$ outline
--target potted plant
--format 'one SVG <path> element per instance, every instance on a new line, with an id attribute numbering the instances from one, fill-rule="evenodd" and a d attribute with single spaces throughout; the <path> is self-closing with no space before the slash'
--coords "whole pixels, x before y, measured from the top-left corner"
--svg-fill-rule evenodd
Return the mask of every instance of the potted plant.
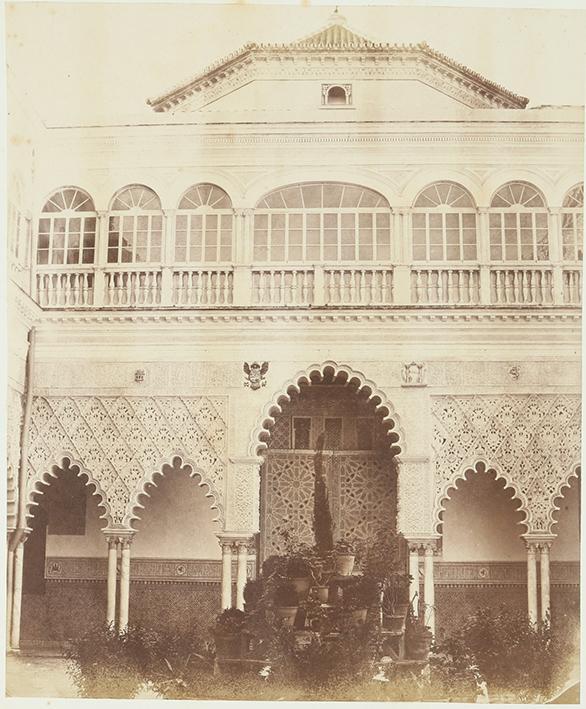
<path id="1" fill-rule="evenodd" d="M 341 539 L 336 542 L 334 546 L 334 567 L 335 573 L 341 576 L 350 576 L 353 570 L 356 558 L 356 548 L 353 543 L 346 539 Z"/>
<path id="2" fill-rule="evenodd" d="M 246 620 L 246 616 L 244 612 L 235 608 L 230 608 L 222 611 L 217 617 L 213 633 L 218 657 L 223 658 L 239 658 L 241 653 L 242 635 Z"/>
<path id="3" fill-rule="evenodd" d="M 299 597 L 302 598 L 306 596 L 311 585 L 312 575 L 311 565 L 308 560 L 300 555 L 295 555 L 290 558 L 287 565 L 287 575 L 291 584 L 295 589 Z"/>
<path id="4" fill-rule="evenodd" d="M 424 614 L 422 611 L 416 618 L 410 609 L 407 619 L 405 630 L 405 646 L 407 657 L 412 660 L 427 660 L 428 658 L 433 638 L 433 635 L 429 627 L 425 625 Z"/>
<path id="5" fill-rule="evenodd" d="M 354 582 L 346 586 L 343 590 L 343 606 L 346 611 L 350 611 L 354 621 L 359 622 L 365 622 L 368 611 L 377 601 L 379 593 L 378 584 L 375 580 L 369 577 L 358 577 Z"/>
<path id="6" fill-rule="evenodd" d="M 290 582 L 277 587 L 274 594 L 273 603 L 276 616 L 281 619 L 284 625 L 293 626 L 298 608 L 298 595 L 294 586 Z"/>

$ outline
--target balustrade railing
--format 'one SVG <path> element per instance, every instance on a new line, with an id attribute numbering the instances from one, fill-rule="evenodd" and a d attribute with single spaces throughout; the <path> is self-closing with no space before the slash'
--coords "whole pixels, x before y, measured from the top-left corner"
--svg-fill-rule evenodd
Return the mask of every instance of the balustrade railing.
<path id="1" fill-rule="evenodd" d="M 130 265 L 91 269 L 80 266 L 39 266 L 34 274 L 35 296 L 40 306 L 48 309 L 165 307 L 182 308 L 246 306 L 352 306 L 417 305 L 434 307 L 488 305 L 497 307 L 555 305 L 579 306 L 582 299 L 582 272 L 580 266 L 524 265 L 421 265 L 389 267 L 383 266 L 340 266 L 234 267 L 229 266 L 193 267 L 141 267 Z"/>
<path id="2" fill-rule="evenodd" d="M 582 301 L 582 271 L 580 267 L 576 267 L 574 268 L 564 268 L 562 275 L 564 303 L 572 305 L 580 305 Z"/>
<path id="3" fill-rule="evenodd" d="M 231 268 L 221 269 L 191 269 L 187 268 L 173 271 L 172 292 L 172 304 L 179 307 L 200 306 L 220 306 L 231 305 L 233 301 L 233 273 Z"/>
<path id="4" fill-rule="evenodd" d="M 411 300 L 412 304 L 441 305 L 453 304 L 458 305 L 471 305 L 480 303 L 480 272 L 478 267 L 459 268 L 441 266 L 443 267 L 414 267 L 411 272 Z"/>
<path id="5" fill-rule="evenodd" d="M 57 308 L 62 309 L 93 306 L 94 302 L 94 273 L 85 271 L 72 271 L 69 266 L 66 270 L 37 270 L 36 278 L 37 302 L 43 308 Z"/>
<path id="6" fill-rule="evenodd" d="M 312 268 L 291 268 L 255 268 L 252 272 L 252 303 L 259 305 L 307 305 L 312 303 L 314 299 L 314 273 Z"/>
<path id="7" fill-rule="evenodd" d="M 393 303 L 393 273 L 392 268 L 380 268 L 358 267 L 354 268 L 340 267 L 338 268 L 324 268 L 325 303 L 329 305 L 338 304 L 367 305 L 389 304 Z"/>
<path id="8" fill-rule="evenodd" d="M 123 269 L 109 270 L 105 272 L 105 285 L 104 306 L 134 307 L 160 305 L 161 301 L 161 287 L 162 275 L 160 269 L 150 269 Z"/>
<path id="9" fill-rule="evenodd" d="M 553 274 L 551 268 L 521 267 L 493 267 L 490 274 L 491 294 L 491 304 L 521 304 L 540 305 L 553 303 Z"/>

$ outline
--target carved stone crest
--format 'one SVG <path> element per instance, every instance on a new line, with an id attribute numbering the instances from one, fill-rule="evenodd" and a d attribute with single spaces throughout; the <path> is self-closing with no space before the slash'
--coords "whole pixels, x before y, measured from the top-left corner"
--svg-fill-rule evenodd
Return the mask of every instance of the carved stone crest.
<path id="1" fill-rule="evenodd" d="M 426 372 L 425 363 L 412 362 L 403 364 L 403 368 L 401 373 L 403 382 L 403 386 L 426 386 L 425 376 Z"/>
<path id="2" fill-rule="evenodd" d="M 521 374 L 521 370 L 519 366 L 518 365 L 514 365 L 509 368 L 508 372 L 510 377 L 515 381 L 516 381 L 520 378 Z"/>
<path id="3" fill-rule="evenodd" d="M 263 362 L 262 365 L 256 362 L 249 364 L 245 362 L 243 365 L 243 369 L 246 376 L 244 386 L 249 387 L 253 390 L 257 390 L 266 385 L 266 380 L 265 376 L 269 367 L 269 362 Z"/>
<path id="4" fill-rule="evenodd" d="M 146 375 L 146 373 L 144 369 L 139 369 L 135 371 L 134 377 L 135 383 L 143 383 L 145 379 Z"/>

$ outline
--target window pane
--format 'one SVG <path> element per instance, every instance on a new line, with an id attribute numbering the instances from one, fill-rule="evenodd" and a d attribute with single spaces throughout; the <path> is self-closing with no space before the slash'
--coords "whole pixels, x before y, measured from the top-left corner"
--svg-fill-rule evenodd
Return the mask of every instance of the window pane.
<path id="1" fill-rule="evenodd" d="M 37 253 L 37 263 L 42 265 L 47 264 L 48 264 L 48 251 L 44 249 L 39 249 Z"/>
<path id="2" fill-rule="evenodd" d="M 311 418 L 305 418 L 293 417 L 293 447 L 296 449 L 310 449 Z"/>
<path id="3" fill-rule="evenodd" d="M 413 245 L 413 259 L 420 261 L 426 260 L 426 250 L 425 246 L 417 245 Z"/>
<path id="4" fill-rule="evenodd" d="M 92 249 L 84 249 L 82 253 L 82 262 L 85 264 L 89 264 L 93 263 L 94 259 L 94 250 Z"/>

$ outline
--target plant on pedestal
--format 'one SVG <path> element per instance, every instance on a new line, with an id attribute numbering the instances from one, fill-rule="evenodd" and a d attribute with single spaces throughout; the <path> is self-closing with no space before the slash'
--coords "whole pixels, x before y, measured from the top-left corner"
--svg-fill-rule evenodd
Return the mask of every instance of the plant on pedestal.
<path id="1" fill-rule="evenodd" d="M 235 608 L 230 608 L 222 611 L 217 617 L 213 632 L 218 657 L 223 658 L 235 658 L 240 657 L 242 644 L 242 634 L 244 630 L 246 622 L 246 616 L 243 611 Z"/>

